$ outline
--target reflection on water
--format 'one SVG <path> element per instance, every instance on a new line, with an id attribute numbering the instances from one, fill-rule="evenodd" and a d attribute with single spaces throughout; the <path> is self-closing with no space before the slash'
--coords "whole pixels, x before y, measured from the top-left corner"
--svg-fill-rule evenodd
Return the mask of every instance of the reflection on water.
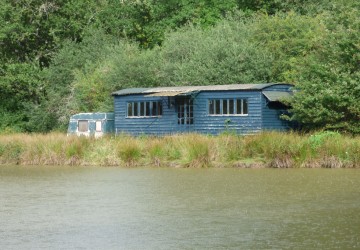
<path id="1" fill-rule="evenodd" d="M 360 248 L 360 170 L 292 169 L 287 170 L 259 169 L 148 169 L 41 167 L 7 167 L 1 166 L 0 171 L 0 249 L 69 249 L 73 248 L 96 249 L 277 249 L 338 249 Z"/>

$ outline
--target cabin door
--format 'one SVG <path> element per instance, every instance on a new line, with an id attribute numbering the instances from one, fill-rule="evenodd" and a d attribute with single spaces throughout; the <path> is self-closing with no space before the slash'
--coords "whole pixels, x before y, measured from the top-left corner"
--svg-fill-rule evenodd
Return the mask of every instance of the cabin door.
<path id="1" fill-rule="evenodd" d="M 192 130 L 194 122 L 193 102 L 193 100 L 189 98 L 182 98 L 176 100 L 177 106 L 177 122 L 179 130 L 184 132 Z"/>

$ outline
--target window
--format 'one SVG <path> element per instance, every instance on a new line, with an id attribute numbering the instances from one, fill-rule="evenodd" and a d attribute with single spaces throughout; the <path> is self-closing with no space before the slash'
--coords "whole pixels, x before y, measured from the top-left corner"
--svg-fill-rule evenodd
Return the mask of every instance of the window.
<path id="1" fill-rule="evenodd" d="M 214 100 L 209 100 L 209 113 L 210 115 L 214 115 L 215 114 L 214 107 Z"/>
<path id="2" fill-rule="evenodd" d="M 229 111 L 228 106 L 228 101 L 230 100 L 225 100 L 227 99 L 223 100 L 223 114 L 228 114 L 228 109 Z"/>
<path id="3" fill-rule="evenodd" d="M 89 124 L 88 126 L 88 121 L 86 120 L 79 120 L 78 123 L 78 132 L 88 132 Z"/>
<path id="4" fill-rule="evenodd" d="M 145 109 L 145 116 L 150 116 L 150 102 L 146 102 Z"/>
<path id="5" fill-rule="evenodd" d="M 192 124 L 194 123 L 193 108 L 193 101 L 191 100 L 183 100 L 180 105 L 179 103 L 177 108 L 178 112 L 178 124 L 183 125 L 188 124 L 186 125 Z"/>
<path id="6" fill-rule="evenodd" d="M 133 103 L 128 103 L 127 106 L 127 116 L 133 116 Z"/>
<path id="7" fill-rule="evenodd" d="M 95 128 L 96 132 L 102 132 L 102 121 L 96 121 Z"/>
<path id="8" fill-rule="evenodd" d="M 214 100 L 215 104 L 215 113 L 213 114 L 220 114 L 221 113 L 221 109 L 220 105 L 221 101 L 219 100 Z"/>
<path id="9" fill-rule="evenodd" d="M 161 116 L 162 114 L 162 102 L 160 101 L 148 101 L 146 102 L 128 102 L 127 105 L 127 117 L 154 117 Z"/>
<path id="10" fill-rule="evenodd" d="M 136 102 L 134 103 L 133 104 L 133 116 L 138 116 L 138 106 L 139 106 L 137 102 Z"/>
<path id="11" fill-rule="evenodd" d="M 145 102 L 140 102 L 140 115 L 141 117 L 145 116 Z"/>
<path id="12" fill-rule="evenodd" d="M 234 101 L 235 100 L 232 99 L 228 100 L 229 104 L 228 102 L 229 110 L 228 114 L 232 114 L 230 115 L 234 114 Z"/>
<path id="13" fill-rule="evenodd" d="M 224 115 L 222 116 L 229 115 L 247 115 L 248 113 L 248 104 L 247 99 L 210 99 L 208 103 L 209 107 L 208 106 L 209 115 Z"/>

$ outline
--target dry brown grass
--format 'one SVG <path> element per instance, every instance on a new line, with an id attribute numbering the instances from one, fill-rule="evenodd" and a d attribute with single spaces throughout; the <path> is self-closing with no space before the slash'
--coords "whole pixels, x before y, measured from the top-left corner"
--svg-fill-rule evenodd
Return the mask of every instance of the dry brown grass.
<path id="1" fill-rule="evenodd" d="M 98 139 L 68 136 L 60 133 L 40 134 L 22 134 L 0 135 L 0 164 L 39 165 L 77 165 L 116 166 L 133 167 L 137 166 L 166 167 L 189 167 L 193 168 L 216 167 L 230 167 L 253 168 L 267 167 L 276 168 L 292 168 L 296 167 L 315 168 L 349 168 L 360 167 L 360 137 L 354 137 L 346 136 L 335 133 L 317 133 L 313 135 L 303 135 L 296 133 L 265 132 L 256 135 L 244 136 L 229 134 L 214 136 L 195 134 L 172 135 L 160 137 L 147 136 L 135 137 L 126 135 L 110 136 Z"/>

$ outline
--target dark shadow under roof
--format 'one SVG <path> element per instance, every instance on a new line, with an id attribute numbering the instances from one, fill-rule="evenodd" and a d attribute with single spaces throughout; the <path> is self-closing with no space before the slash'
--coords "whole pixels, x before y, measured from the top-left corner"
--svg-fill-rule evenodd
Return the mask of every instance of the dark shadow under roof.
<path id="1" fill-rule="evenodd" d="M 117 96 L 139 94 L 148 94 L 154 96 L 170 96 L 185 95 L 190 94 L 194 92 L 205 91 L 219 91 L 242 90 L 262 90 L 268 87 L 276 85 L 287 85 L 292 86 L 291 84 L 283 83 L 268 83 L 264 84 L 242 84 L 220 85 L 196 86 L 191 86 L 169 87 L 143 88 L 131 88 L 123 89 L 119 91 L 113 92 L 112 95 Z"/>
<path id="2" fill-rule="evenodd" d="M 292 93 L 288 92 L 280 91 L 263 91 L 264 96 L 271 102 L 278 102 L 286 99 L 290 99 L 292 97 Z"/>

